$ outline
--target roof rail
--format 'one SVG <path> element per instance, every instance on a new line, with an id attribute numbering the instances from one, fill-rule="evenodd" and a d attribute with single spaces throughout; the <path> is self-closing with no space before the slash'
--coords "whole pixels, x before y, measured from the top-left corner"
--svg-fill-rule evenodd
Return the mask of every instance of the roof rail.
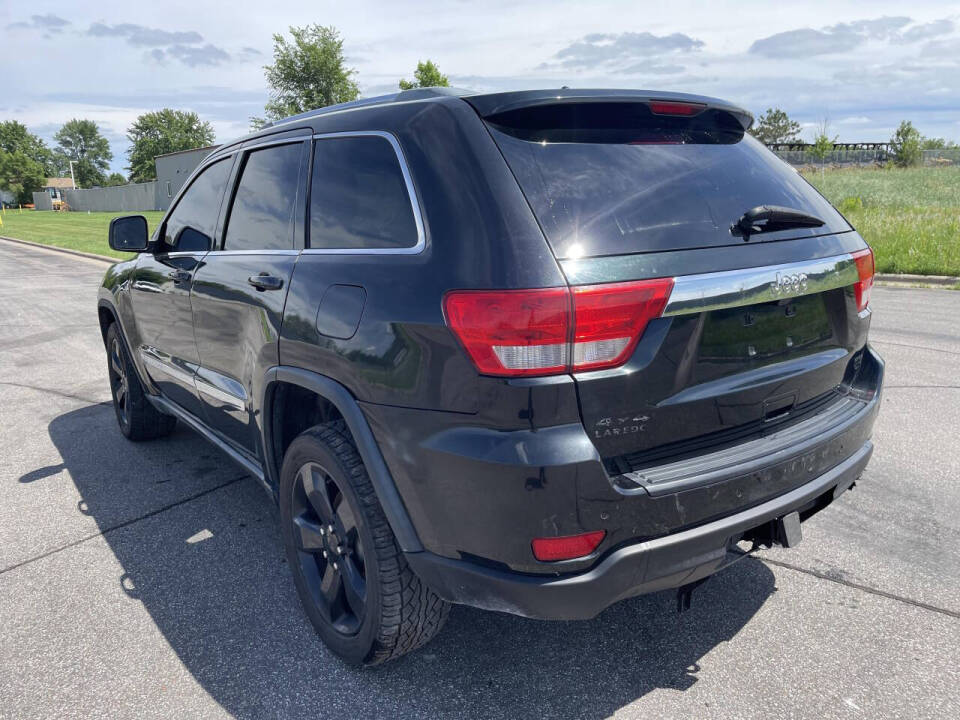
<path id="1" fill-rule="evenodd" d="M 261 129 L 268 128 L 295 121 L 324 115 L 329 113 L 369 106 L 411 101 L 444 96 L 462 97 L 476 94 L 472 91 L 467 89 L 447 87 L 427 87 L 400 91 L 393 93 L 355 100 L 315 109 L 264 124 Z"/>

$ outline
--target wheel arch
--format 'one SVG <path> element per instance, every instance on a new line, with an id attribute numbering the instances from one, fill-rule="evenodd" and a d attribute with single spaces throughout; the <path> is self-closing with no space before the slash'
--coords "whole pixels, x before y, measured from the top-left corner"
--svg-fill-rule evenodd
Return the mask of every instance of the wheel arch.
<path id="1" fill-rule="evenodd" d="M 98 301 L 98 318 L 103 342 L 106 349 L 106 338 L 108 329 L 111 324 L 116 324 L 119 330 L 118 334 L 131 360 L 139 381 L 150 394 L 157 391 L 142 367 L 139 359 L 133 352 L 124 326 L 116 307 L 108 300 L 101 297 Z"/>
<path id="2" fill-rule="evenodd" d="M 277 390 L 285 385 L 301 388 L 312 393 L 330 404 L 344 421 L 349 430 L 401 550 L 405 552 L 419 552 L 423 549 L 405 506 L 366 419 L 352 394 L 340 383 L 326 376 L 299 368 L 284 366 L 278 366 L 267 371 L 264 379 L 260 406 L 265 473 L 275 488 L 279 488 L 279 476 L 283 458 L 277 457 L 275 437 L 279 426 L 275 413 Z"/>

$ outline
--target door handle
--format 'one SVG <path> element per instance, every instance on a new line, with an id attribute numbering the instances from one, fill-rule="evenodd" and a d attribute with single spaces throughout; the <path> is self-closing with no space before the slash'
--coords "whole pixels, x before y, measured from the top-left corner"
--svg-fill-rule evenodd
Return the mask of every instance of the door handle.
<path id="1" fill-rule="evenodd" d="M 264 273 L 248 277 L 248 283 L 254 287 L 259 291 L 270 290 L 277 290 L 282 288 L 283 284 L 283 279 L 278 277 L 272 276 Z"/>
<path id="2" fill-rule="evenodd" d="M 171 279 L 175 282 L 188 282 L 192 277 L 191 273 L 184 270 L 172 270 L 167 273 L 167 277 Z"/>

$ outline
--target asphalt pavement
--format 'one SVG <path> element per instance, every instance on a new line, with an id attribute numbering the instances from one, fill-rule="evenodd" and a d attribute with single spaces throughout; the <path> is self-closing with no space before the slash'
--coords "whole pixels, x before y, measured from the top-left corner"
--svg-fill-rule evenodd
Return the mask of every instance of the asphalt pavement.
<path id="1" fill-rule="evenodd" d="M 678 617 L 672 591 L 624 601 L 589 622 L 547 623 L 456 607 L 441 635 L 421 651 L 379 669 L 347 669 L 319 643 L 299 607 L 280 544 L 276 511 L 257 483 L 188 429 L 151 443 L 129 444 L 116 428 L 94 302 L 105 263 L 0 241 L 0 718 L 124 716 L 151 717 L 504 717 L 809 718 L 960 718 L 960 291 L 876 287 L 871 341 L 888 363 L 874 457 L 857 488 L 805 524 L 801 546 L 743 560 L 696 591 L 692 610 Z"/>

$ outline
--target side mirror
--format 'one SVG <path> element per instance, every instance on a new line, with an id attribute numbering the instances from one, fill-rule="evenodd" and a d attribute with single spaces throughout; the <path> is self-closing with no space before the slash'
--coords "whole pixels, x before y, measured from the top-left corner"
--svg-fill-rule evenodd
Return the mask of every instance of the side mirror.
<path id="1" fill-rule="evenodd" d="M 114 250 L 128 252 L 141 252 L 146 250 L 149 242 L 147 220 L 143 215 L 120 216 L 111 220 L 109 228 L 109 247 Z"/>

